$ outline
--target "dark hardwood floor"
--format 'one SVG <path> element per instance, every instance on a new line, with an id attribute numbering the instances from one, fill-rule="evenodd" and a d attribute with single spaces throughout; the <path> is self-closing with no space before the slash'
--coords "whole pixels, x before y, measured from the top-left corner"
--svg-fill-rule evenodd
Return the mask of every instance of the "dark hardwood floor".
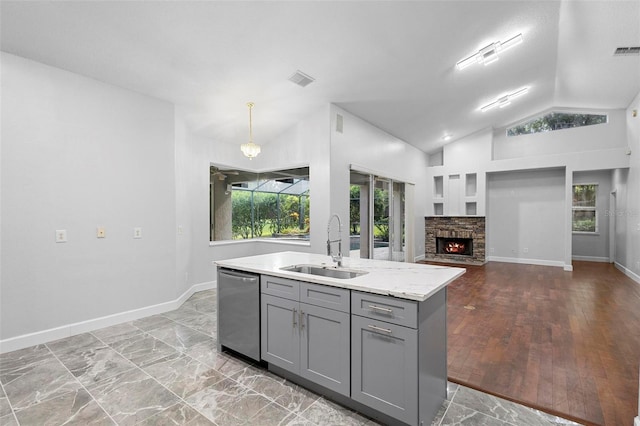
<path id="1" fill-rule="evenodd" d="M 563 268 L 490 262 L 485 265 L 467 267 L 467 273 L 448 287 L 448 376 L 452 381 L 586 424 L 607 425 L 632 425 L 637 412 L 640 351 L 640 285 L 624 275 L 610 263 L 574 262 L 574 272 L 564 272 Z"/>

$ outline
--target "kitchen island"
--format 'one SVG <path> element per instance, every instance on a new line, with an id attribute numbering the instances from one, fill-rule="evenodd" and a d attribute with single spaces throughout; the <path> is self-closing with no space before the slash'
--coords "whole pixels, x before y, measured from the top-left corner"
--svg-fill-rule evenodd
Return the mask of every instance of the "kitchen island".
<path id="1" fill-rule="evenodd" d="M 336 267 L 329 256 L 294 252 L 278 253 L 217 261 L 218 274 L 255 274 L 259 283 L 259 360 L 267 363 L 269 370 L 275 373 L 386 424 L 429 425 L 446 397 L 446 286 L 464 273 L 466 269 L 363 259 L 344 258 L 341 267 Z M 219 351 L 227 347 L 222 336 L 243 334 L 234 329 L 240 320 L 226 321 L 224 292 L 219 283 Z M 243 306 L 236 299 L 234 306 Z"/>

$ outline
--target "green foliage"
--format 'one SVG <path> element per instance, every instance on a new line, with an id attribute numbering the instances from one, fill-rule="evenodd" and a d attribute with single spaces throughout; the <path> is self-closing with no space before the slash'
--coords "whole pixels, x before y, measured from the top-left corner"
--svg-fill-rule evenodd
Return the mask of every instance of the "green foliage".
<path id="1" fill-rule="evenodd" d="M 360 185 L 350 185 L 350 220 L 349 218 L 350 225 L 350 235 L 358 235 L 360 227 Z"/>
<path id="2" fill-rule="evenodd" d="M 385 241 L 389 241 L 389 217 L 388 192 L 384 190 L 376 188 L 374 191 L 374 236 Z M 360 185 L 351 185 L 350 190 L 350 231 L 351 235 L 357 235 L 360 231 Z"/>
<path id="3" fill-rule="evenodd" d="M 590 185 L 573 185 L 573 207 L 595 207 L 596 199 L 597 185 L 592 184 Z"/>
<path id="4" fill-rule="evenodd" d="M 309 232 L 309 210 L 310 200 L 308 195 L 301 197 L 294 195 L 280 194 L 280 205 L 278 210 L 278 195 L 274 193 L 253 192 L 253 219 L 252 215 L 252 191 L 234 190 L 232 194 L 232 230 L 234 239 L 247 239 L 270 235 L 278 233 L 283 234 L 297 234 Z M 303 199 L 304 217 L 300 218 L 300 204 Z M 265 234 L 265 229 L 269 230 Z"/>
<path id="5" fill-rule="evenodd" d="M 517 126 L 507 129 L 507 136 L 516 136 L 520 135 L 558 130 L 562 129 L 586 126 L 607 123 L 607 115 L 584 114 L 580 114 L 553 112 Z"/>

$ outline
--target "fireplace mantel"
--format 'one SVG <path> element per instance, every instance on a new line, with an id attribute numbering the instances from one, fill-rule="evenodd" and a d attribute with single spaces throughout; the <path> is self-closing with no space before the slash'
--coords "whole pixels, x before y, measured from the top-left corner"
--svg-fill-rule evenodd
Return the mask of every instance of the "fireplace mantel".
<path id="1" fill-rule="evenodd" d="M 425 260 L 429 261 L 461 263 L 479 265 L 486 263 L 485 241 L 486 237 L 485 224 L 487 218 L 478 216 L 427 216 L 425 219 Z M 452 238 L 469 239 L 473 240 L 473 252 L 471 256 L 437 252 L 437 238 Z"/>

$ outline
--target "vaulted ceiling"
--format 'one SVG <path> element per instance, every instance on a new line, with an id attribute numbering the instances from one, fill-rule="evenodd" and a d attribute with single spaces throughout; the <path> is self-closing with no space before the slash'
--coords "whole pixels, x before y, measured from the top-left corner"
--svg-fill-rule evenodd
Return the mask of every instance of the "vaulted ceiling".
<path id="1" fill-rule="evenodd" d="M 254 140 L 263 145 L 302 118 L 331 102 L 429 153 L 444 145 L 443 135 L 452 134 L 452 141 L 485 128 L 503 126 L 553 107 L 588 109 L 626 108 L 640 89 L 640 55 L 613 56 L 617 46 L 640 46 L 640 1 L 325 1 L 271 2 L 267 1 L 83 2 L 0 2 L 1 50 L 181 105 L 191 130 L 219 142 L 242 144 L 248 138 L 248 101 L 253 101 Z M 523 43 L 501 54 L 498 62 L 456 70 L 455 63 L 494 41 L 504 41 L 521 32 Z M 526 85 L 530 92 L 514 100 L 509 107 L 482 112 L 478 108 Z M 304 89 L 287 79 L 298 69 L 316 79 Z"/>

